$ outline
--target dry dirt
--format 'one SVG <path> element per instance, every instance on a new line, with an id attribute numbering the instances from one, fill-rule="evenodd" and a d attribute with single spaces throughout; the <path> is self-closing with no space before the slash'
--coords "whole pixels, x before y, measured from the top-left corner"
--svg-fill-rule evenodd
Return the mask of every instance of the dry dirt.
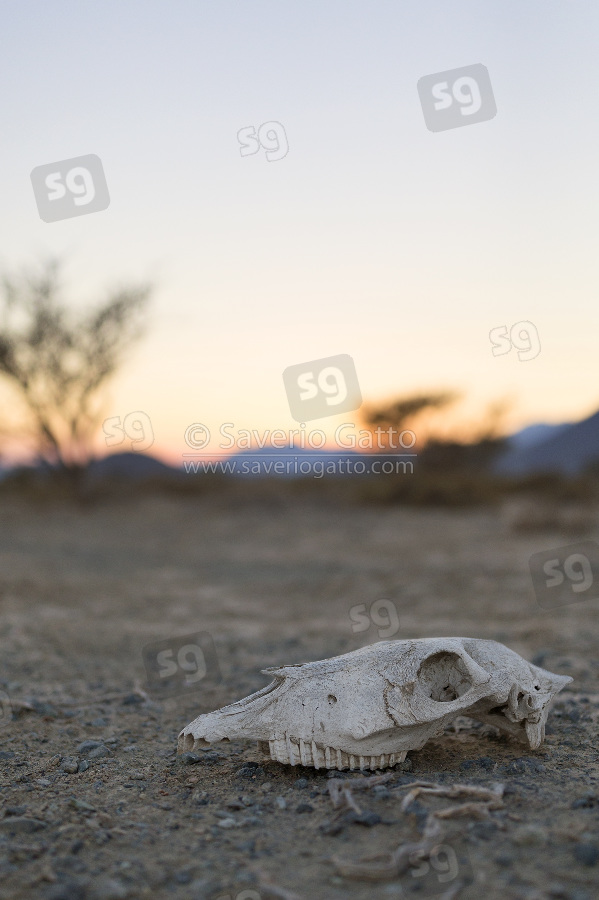
<path id="1" fill-rule="evenodd" d="M 592 900 L 599 895 L 599 806 L 597 721 L 599 714 L 599 609 L 596 599 L 546 612 L 536 602 L 528 569 L 530 554 L 574 542 L 558 525 L 516 534 L 495 511 L 449 512 L 381 506 L 362 507 L 281 499 L 247 502 L 209 498 L 143 497 L 81 508 L 64 503 L 51 506 L 4 500 L 0 511 L 0 631 L 2 647 L 0 742 L 0 898 L 117 900 L 125 897 L 338 900 L 409 897 L 561 898 Z M 333 810 L 327 773 L 262 760 L 255 744 L 223 744 L 193 761 L 175 756 L 177 731 L 198 714 L 239 698 L 269 683 L 261 668 L 324 658 L 379 640 L 378 626 L 354 634 L 350 608 L 386 598 L 399 614 L 395 638 L 455 635 L 495 639 L 550 670 L 574 677 L 555 702 L 543 747 L 534 752 L 466 718 L 393 771 L 389 783 L 355 794 L 363 815 Z M 432 860 L 417 862 L 402 875 L 376 884 L 340 877 L 331 860 L 385 852 L 419 837 L 428 811 L 454 805 L 456 801 L 420 797 L 406 813 L 399 810 L 406 784 L 420 780 L 442 784 L 505 785 L 504 805 L 480 820 L 470 816 L 447 821 L 443 847 Z M 148 687 L 142 650 L 155 642 L 173 643 L 175 657 L 183 635 L 192 642 L 199 631 L 212 635 L 222 679 L 211 669 L 189 692 L 162 699 Z M 584 532 L 586 540 L 599 538 L 597 527 Z"/>

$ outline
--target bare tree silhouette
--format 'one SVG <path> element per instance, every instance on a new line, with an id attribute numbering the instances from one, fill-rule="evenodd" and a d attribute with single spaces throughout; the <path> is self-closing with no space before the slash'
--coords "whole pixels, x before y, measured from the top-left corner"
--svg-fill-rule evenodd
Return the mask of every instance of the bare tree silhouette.
<path id="1" fill-rule="evenodd" d="M 125 353 L 144 331 L 139 316 L 145 309 L 150 293 L 150 286 L 124 287 L 112 292 L 105 302 L 92 311 L 78 316 L 62 300 L 57 261 L 51 261 L 36 271 L 28 269 L 17 278 L 4 276 L 1 283 L 3 290 L 0 299 L 0 374 L 15 388 L 23 401 L 38 457 L 71 472 L 78 470 L 89 460 L 92 440 L 102 418 L 99 402 L 101 390 L 122 362 Z"/>
<path id="2" fill-rule="evenodd" d="M 441 409 L 454 402 L 457 398 L 457 394 L 450 392 L 438 392 L 426 394 L 417 394 L 401 397 L 380 407 L 366 409 L 363 417 L 366 424 L 372 427 L 376 426 L 385 429 L 391 429 L 396 433 L 412 427 L 415 421 L 426 412 Z"/>

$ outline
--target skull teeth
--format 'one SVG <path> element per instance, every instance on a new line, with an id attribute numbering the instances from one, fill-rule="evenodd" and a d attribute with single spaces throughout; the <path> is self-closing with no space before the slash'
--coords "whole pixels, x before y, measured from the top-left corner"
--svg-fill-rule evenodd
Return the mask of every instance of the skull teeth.
<path id="1" fill-rule="evenodd" d="M 388 754 L 366 755 L 366 756 L 350 754 L 336 748 L 319 746 L 313 741 L 306 741 L 295 738 L 286 733 L 280 737 L 258 742 L 259 749 L 272 759 L 285 764 L 294 765 L 312 766 L 317 769 L 321 768 L 330 769 L 381 769 L 393 766 L 405 760 L 406 751 Z"/>

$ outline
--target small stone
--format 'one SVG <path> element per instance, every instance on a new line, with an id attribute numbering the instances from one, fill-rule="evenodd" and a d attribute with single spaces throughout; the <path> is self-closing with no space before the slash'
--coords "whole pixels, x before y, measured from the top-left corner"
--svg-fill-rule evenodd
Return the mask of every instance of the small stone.
<path id="1" fill-rule="evenodd" d="M 599 860 L 599 845 L 588 843 L 578 843 L 574 849 L 574 855 L 577 861 L 586 866 L 595 866 Z"/>
<path id="2" fill-rule="evenodd" d="M 95 811 L 95 807 L 84 801 L 74 797 L 69 798 L 69 805 L 73 808 L 80 811 Z"/>
<path id="3" fill-rule="evenodd" d="M 254 826 L 260 824 L 260 820 L 257 816 L 251 815 L 246 817 L 239 823 L 243 826 Z"/>
<path id="4" fill-rule="evenodd" d="M 376 785 L 373 790 L 373 792 L 377 799 L 388 799 L 391 797 L 391 793 L 385 785 Z"/>
<path id="5" fill-rule="evenodd" d="M 366 827 L 373 827 L 373 826 L 381 823 L 381 817 L 376 813 L 365 811 L 359 814 L 352 810 L 347 813 L 345 817 L 344 817 L 348 824 L 360 824 Z"/>
<path id="6" fill-rule="evenodd" d="M 235 772 L 236 777 L 242 777 L 251 779 L 255 779 L 259 777 L 263 777 L 265 773 L 264 769 L 256 763 L 247 763 Z"/>
<path id="7" fill-rule="evenodd" d="M 188 751 L 179 755 L 179 763 L 182 765 L 190 765 L 198 763 L 202 761 L 202 759 L 200 755 L 196 753 Z"/>
<path id="8" fill-rule="evenodd" d="M 336 836 L 344 830 L 344 825 L 343 820 L 339 819 L 334 821 L 325 820 L 320 823 L 319 828 L 322 832 L 324 834 L 328 836 Z"/>
<path id="9" fill-rule="evenodd" d="M 95 749 L 99 747 L 103 747 L 104 745 L 103 741 L 91 740 L 86 740 L 79 744 L 77 748 L 78 753 L 87 755 L 90 751 Z"/>
<path id="10" fill-rule="evenodd" d="M 278 795 L 275 799 L 275 803 L 278 808 L 282 810 L 286 809 L 287 807 L 287 803 L 284 797 Z"/>
<path id="11" fill-rule="evenodd" d="M 48 787 L 52 785 L 52 782 L 48 779 L 44 778 L 40 778 L 36 780 L 36 783 L 42 787 Z"/>
<path id="12" fill-rule="evenodd" d="M 586 808 L 593 808 L 599 804 L 599 797 L 595 794 L 591 792 L 588 792 L 581 797 L 573 801 L 571 805 L 571 809 Z"/>
<path id="13" fill-rule="evenodd" d="M 237 821 L 232 817 L 227 817 L 218 821 L 217 825 L 221 828 L 227 829 L 230 828 L 237 827 Z"/>
<path id="14" fill-rule="evenodd" d="M 499 867 L 508 867 L 512 866 L 514 862 L 514 858 L 508 854 L 504 853 L 500 853 L 495 857 L 495 861 Z"/>
<path id="15" fill-rule="evenodd" d="M 87 754 L 89 759 L 93 759 L 102 758 L 110 755 L 111 753 L 108 747 L 103 744 L 93 749 Z"/>
<path id="16" fill-rule="evenodd" d="M 272 785 L 271 782 L 264 782 L 261 786 L 261 790 L 264 792 L 268 792 L 272 789 Z"/>
<path id="17" fill-rule="evenodd" d="M 314 808 L 308 803 L 299 803 L 296 809 L 296 813 L 310 813 L 314 811 Z"/>
<path id="18" fill-rule="evenodd" d="M 137 694 L 131 693 L 125 697 L 122 701 L 122 705 L 138 705 L 144 702 L 144 698 Z"/>
<path id="19" fill-rule="evenodd" d="M 11 751 L 0 751 L 0 760 L 3 761 L 13 759 L 15 756 L 15 752 Z"/>
<path id="20" fill-rule="evenodd" d="M 79 763 L 78 770 L 80 772 L 84 772 L 91 768 L 91 763 L 87 760 L 83 760 Z"/>
<path id="21" fill-rule="evenodd" d="M 303 777 L 300 777 L 295 781 L 293 786 L 297 789 L 303 789 L 307 787 L 309 783 L 307 778 Z"/>
<path id="22" fill-rule="evenodd" d="M 77 758 L 71 757 L 65 757 L 61 762 L 60 766 L 60 770 L 67 774 L 73 774 L 77 773 L 78 769 L 79 762 Z"/>
<path id="23" fill-rule="evenodd" d="M 46 827 L 47 823 L 38 819 L 22 816 L 15 816 L 0 820 L 0 831 L 11 834 L 24 833 L 34 833 Z"/>
<path id="24" fill-rule="evenodd" d="M 106 727 L 108 724 L 108 720 L 104 718 L 101 717 L 94 720 L 89 724 L 94 727 Z"/>

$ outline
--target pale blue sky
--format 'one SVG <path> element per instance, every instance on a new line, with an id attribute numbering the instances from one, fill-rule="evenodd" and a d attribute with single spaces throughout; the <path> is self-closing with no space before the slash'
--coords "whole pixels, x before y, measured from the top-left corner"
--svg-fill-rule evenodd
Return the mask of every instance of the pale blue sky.
<path id="1" fill-rule="evenodd" d="M 581 417 L 599 406 L 596 378 L 599 103 L 599 7 L 546 0 L 488 2 L 311 0 L 307 2 L 109 2 L 6 2 L 0 38 L 2 140 L 0 267 L 10 269 L 55 254 L 67 261 L 65 275 L 75 301 L 85 306 L 116 281 L 152 278 L 157 282 L 150 331 L 111 390 L 109 416 L 142 409 L 152 418 L 156 450 L 180 457 L 187 424 L 233 422 L 240 428 L 293 428 L 281 375 L 289 365 L 345 352 L 354 358 L 364 398 L 375 401 L 419 389 L 449 387 L 465 391 L 471 415 L 491 400 L 508 395 L 516 398 L 512 423 Z M 48 224 L 39 218 L 29 175 L 33 167 L 92 152 L 102 159 L 111 197 L 108 210 Z M 435 134 L 426 129 L 416 86 L 419 77 L 476 63 L 487 66 L 498 109 L 495 119 Z M 273 120 L 284 124 L 290 152 L 280 161 L 267 162 L 263 152 L 242 158 L 236 135 L 240 128 Z M 520 363 L 515 352 L 494 358 L 488 331 L 523 320 L 536 324 L 542 348 L 536 359 Z"/>

